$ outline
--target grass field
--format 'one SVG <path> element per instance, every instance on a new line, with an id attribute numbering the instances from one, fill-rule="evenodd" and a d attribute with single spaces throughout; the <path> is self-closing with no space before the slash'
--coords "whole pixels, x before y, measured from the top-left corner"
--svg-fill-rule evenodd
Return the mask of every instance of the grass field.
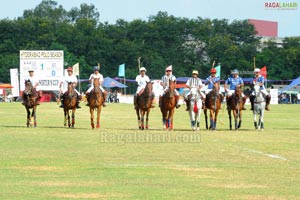
<path id="1" fill-rule="evenodd" d="M 87 106 L 77 111 L 75 129 L 70 129 L 63 126 L 63 111 L 54 103 L 44 103 L 38 107 L 38 128 L 26 128 L 25 109 L 20 103 L 0 103 L 0 150 L 1 154 L 0 171 L 0 199 L 137 199 L 243 199 L 247 200 L 292 199 L 300 199 L 300 117 L 299 113 L 300 105 L 271 105 L 271 111 L 265 114 L 265 131 L 255 131 L 253 127 L 252 114 L 249 110 L 244 112 L 242 128 L 238 131 L 229 131 L 227 113 L 221 111 L 219 116 L 218 130 L 213 132 L 204 130 L 204 118 L 202 114 L 201 130 L 195 133 L 190 130 L 188 115 L 184 107 L 175 111 L 174 130 L 170 132 L 161 130 L 161 117 L 158 107 L 152 110 L 150 116 L 150 129 L 143 131 L 137 130 L 137 121 L 132 105 L 122 104 L 110 104 L 102 110 L 101 128 L 95 131 L 90 128 L 89 114 Z"/>

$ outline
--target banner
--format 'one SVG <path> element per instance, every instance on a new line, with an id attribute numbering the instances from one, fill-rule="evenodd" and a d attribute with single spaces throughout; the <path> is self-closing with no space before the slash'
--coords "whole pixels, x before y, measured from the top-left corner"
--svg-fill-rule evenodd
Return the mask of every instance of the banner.
<path id="1" fill-rule="evenodd" d="M 33 51 L 29 50 L 20 50 L 20 89 L 22 92 L 25 88 L 24 81 L 27 76 L 28 78 L 28 70 L 30 69 L 34 70 L 35 77 L 39 78 L 39 90 L 49 91 L 54 90 L 59 90 L 59 82 L 63 76 L 64 70 L 64 51 L 56 51 L 37 50 Z"/>
<path id="2" fill-rule="evenodd" d="M 79 76 L 79 63 L 75 63 L 77 64 L 74 64 L 72 68 L 73 68 L 73 74 L 77 76 Z"/>
<path id="3" fill-rule="evenodd" d="M 14 87 L 10 90 L 12 91 L 12 96 L 14 97 L 18 97 L 20 93 L 19 86 L 18 70 L 17 68 L 13 68 L 15 69 L 10 69 L 10 73 L 11 85 Z"/>
<path id="4" fill-rule="evenodd" d="M 122 77 L 120 76 L 125 77 L 125 64 L 124 63 L 120 65 L 119 64 L 119 69 L 118 76 L 120 77 Z"/>
<path id="5" fill-rule="evenodd" d="M 221 69 L 221 65 L 216 66 L 215 68 L 217 72 L 216 73 L 216 77 L 219 77 L 220 79 Z"/>

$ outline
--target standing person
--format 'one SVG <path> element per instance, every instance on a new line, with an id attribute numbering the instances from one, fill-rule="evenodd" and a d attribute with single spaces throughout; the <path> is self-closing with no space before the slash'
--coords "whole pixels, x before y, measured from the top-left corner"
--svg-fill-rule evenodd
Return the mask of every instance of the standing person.
<path id="1" fill-rule="evenodd" d="M 147 71 L 145 67 L 141 67 L 139 71 L 140 73 L 141 74 L 137 75 L 135 81 L 136 81 L 138 86 L 137 89 L 137 90 L 134 96 L 134 105 L 135 109 L 138 109 L 137 101 L 137 97 L 141 95 L 143 92 L 148 82 L 150 82 L 150 80 L 148 76 L 146 75 L 146 71 Z M 154 94 L 152 92 L 151 101 L 152 101 L 151 108 L 153 108 L 155 107 L 153 102 L 154 98 Z"/>
<path id="2" fill-rule="evenodd" d="M 260 86 L 260 90 L 265 98 L 266 104 L 265 110 L 269 111 L 269 106 L 271 98 L 271 97 L 266 90 L 264 84 L 265 80 L 263 76 L 260 73 L 260 69 L 258 68 L 257 67 L 254 71 L 255 76 L 254 77 L 252 83 L 254 85 L 258 84 Z M 250 97 L 251 106 L 251 110 L 253 110 L 254 101 L 255 97 L 254 95 L 254 91 L 253 91 Z"/>
<path id="3" fill-rule="evenodd" d="M 300 104 L 300 91 L 297 95 L 297 103 Z"/>
<path id="4" fill-rule="evenodd" d="M 165 74 L 162 78 L 160 83 L 163 88 L 163 90 L 160 96 L 159 97 L 159 105 L 161 108 L 162 104 L 161 106 L 162 101 L 162 97 L 166 92 L 169 88 L 169 80 L 174 81 L 172 82 L 176 82 L 176 78 L 173 74 L 172 76 L 172 65 L 168 66 L 165 70 Z M 176 101 L 176 108 L 178 108 L 181 106 L 177 103 L 179 103 L 179 94 L 177 90 L 176 89 L 174 90 Z"/>
<path id="5" fill-rule="evenodd" d="M 106 107 L 106 105 L 107 91 L 104 91 L 106 90 L 102 87 L 103 79 L 104 81 L 103 76 L 99 71 L 100 70 L 98 66 L 94 66 L 93 71 L 94 69 L 94 73 L 91 74 L 89 78 L 89 81 L 91 84 L 90 88 L 88 89 L 86 93 L 87 99 L 87 106 L 89 106 L 89 103 L 90 93 L 94 87 L 93 82 L 95 78 L 98 78 L 99 80 L 100 85 L 99 86 L 102 92 L 104 101 L 103 102 L 102 106 L 105 107 Z"/>
<path id="6" fill-rule="evenodd" d="M 192 77 L 188 79 L 188 82 L 187 80 L 186 85 L 189 90 L 189 92 L 185 95 L 185 99 L 184 97 L 187 106 L 186 110 L 187 112 L 190 108 L 190 101 L 189 96 L 191 92 L 192 89 L 196 89 L 202 97 L 206 96 L 201 92 L 201 89 L 203 85 L 201 80 L 198 76 L 198 72 L 197 70 L 193 70 L 192 73 Z"/>
<path id="7" fill-rule="evenodd" d="M 25 82 L 26 80 L 30 80 L 30 81 L 35 91 L 33 92 L 37 93 L 38 98 L 37 99 L 37 105 L 40 105 L 40 101 L 42 94 L 41 96 L 41 91 L 38 90 L 39 82 L 38 78 L 35 76 L 34 71 L 33 69 L 29 69 L 28 71 L 29 75 L 25 78 Z M 24 103 L 25 95 L 23 91 L 22 98 L 23 99 L 22 103 L 24 106 L 25 101 Z"/>
<path id="8" fill-rule="evenodd" d="M 241 77 L 239 77 L 239 71 L 236 69 L 235 68 L 232 72 L 232 74 L 225 82 L 224 86 L 225 92 L 229 92 L 228 93 L 226 97 L 226 101 L 234 94 L 236 87 L 241 87 L 241 89 L 244 85 L 244 83 Z M 245 105 L 245 104 L 247 97 L 242 92 L 243 104 L 243 110 L 246 110 Z M 229 84 L 229 91 L 228 90 L 227 87 Z M 228 110 L 228 107 L 227 108 Z"/>
<path id="9" fill-rule="evenodd" d="M 68 82 L 72 82 L 75 89 L 75 91 L 77 94 L 77 99 L 76 108 L 82 108 L 79 105 L 81 97 L 80 93 L 76 90 L 77 82 L 77 78 L 73 73 L 73 69 L 72 67 L 68 67 L 67 70 L 67 75 L 64 76 L 59 85 L 59 87 L 61 103 L 60 107 L 62 108 L 64 107 L 63 102 L 63 101 L 65 97 L 65 93 L 67 92 L 68 88 Z"/>

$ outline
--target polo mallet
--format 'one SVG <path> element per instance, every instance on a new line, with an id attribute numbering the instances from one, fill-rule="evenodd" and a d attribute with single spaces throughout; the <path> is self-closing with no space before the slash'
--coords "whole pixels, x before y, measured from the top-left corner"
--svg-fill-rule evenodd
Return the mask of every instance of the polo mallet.
<path id="1" fill-rule="evenodd" d="M 138 66 L 140 71 L 140 63 L 141 57 L 138 57 L 137 62 L 138 60 Z"/>

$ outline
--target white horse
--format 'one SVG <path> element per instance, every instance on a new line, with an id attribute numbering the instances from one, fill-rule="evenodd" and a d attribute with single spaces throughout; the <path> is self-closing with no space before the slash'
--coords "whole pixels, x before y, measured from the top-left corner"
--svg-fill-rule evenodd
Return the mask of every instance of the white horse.
<path id="1" fill-rule="evenodd" d="M 191 88 L 190 95 L 189 94 L 190 104 L 189 115 L 190 117 L 191 127 L 193 131 L 199 131 L 200 127 L 200 119 L 202 107 L 202 103 L 200 91 L 196 88 Z"/>
<path id="2" fill-rule="evenodd" d="M 254 104 L 253 112 L 254 120 L 254 124 L 255 128 L 259 130 L 263 130 L 264 128 L 264 116 L 265 108 L 266 104 L 265 99 L 262 92 L 260 91 L 260 87 L 259 85 L 255 85 L 254 88 L 254 97 L 255 95 Z M 258 123 L 256 117 L 256 116 L 259 115 Z"/>

